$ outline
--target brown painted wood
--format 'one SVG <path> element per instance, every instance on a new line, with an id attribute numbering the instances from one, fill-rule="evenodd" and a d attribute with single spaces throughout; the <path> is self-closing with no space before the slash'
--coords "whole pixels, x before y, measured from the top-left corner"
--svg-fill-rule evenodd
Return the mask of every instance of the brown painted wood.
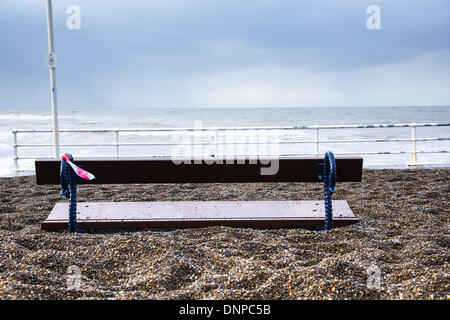
<path id="1" fill-rule="evenodd" d="M 325 214 L 323 201 L 187 201 L 181 202 L 83 202 L 77 204 L 77 224 L 80 229 L 102 229 L 106 228 L 129 229 L 154 228 L 186 228 L 216 226 L 247 227 L 316 227 L 323 226 Z M 41 229 L 48 230 L 63 230 L 68 228 L 68 202 L 57 203 L 47 219 L 41 223 Z M 333 203 L 333 222 L 336 227 L 350 225 L 360 221 L 354 215 L 346 201 L 336 199 Z"/>
<path id="2" fill-rule="evenodd" d="M 95 175 L 96 179 L 88 182 L 81 179 L 80 183 L 97 184 L 157 183 L 223 183 L 268 182 L 316 182 L 316 167 L 318 163 L 323 162 L 323 158 L 288 157 L 280 158 L 266 158 L 265 160 L 278 160 L 278 171 L 272 175 L 261 175 L 261 169 L 271 166 L 262 160 L 252 164 L 248 158 L 236 161 L 232 164 L 227 164 L 222 158 L 223 164 L 217 163 L 209 164 L 204 161 L 176 164 L 169 158 L 132 158 L 110 159 L 92 159 L 74 158 L 75 163 Z M 362 178 L 362 169 L 363 159 L 359 157 L 336 157 L 337 175 L 337 182 L 360 182 Z M 35 160 L 36 176 L 36 181 L 38 185 L 51 184 L 59 184 L 60 161 L 53 159 Z"/>

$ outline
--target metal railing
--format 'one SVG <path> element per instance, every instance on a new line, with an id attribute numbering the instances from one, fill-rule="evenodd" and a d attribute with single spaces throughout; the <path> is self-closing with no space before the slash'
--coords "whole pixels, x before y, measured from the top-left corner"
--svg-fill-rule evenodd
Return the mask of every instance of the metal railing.
<path id="1" fill-rule="evenodd" d="M 450 137 L 436 137 L 418 138 L 416 130 L 419 127 L 449 127 L 450 123 L 406 123 L 402 124 L 330 125 L 296 126 L 274 127 L 224 127 L 202 128 L 148 128 L 126 129 L 75 129 L 59 130 L 60 133 L 114 133 L 114 142 L 109 143 L 81 144 L 61 144 L 60 147 L 93 147 L 101 145 L 103 147 L 114 147 L 115 153 L 113 158 L 120 158 L 120 147 L 131 146 L 162 146 L 191 145 L 199 145 L 212 144 L 216 146 L 215 153 L 218 156 L 217 147 L 219 144 L 314 144 L 314 152 L 308 153 L 280 154 L 280 156 L 319 156 L 319 144 L 353 143 L 411 142 L 411 151 L 368 151 L 336 152 L 337 155 L 375 155 L 398 154 L 411 154 L 411 161 L 406 165 L 411 166 L 416 166 L 421 165 L 418 161 L 417 155 L 428 153 L 450 153 L 450 150 L 417 150 L 416 142 L 421 141 L 425 142 L 438 141 L 450 141 Z M 260 142 L 219 142 L 219 133 L 229 131 L 250 131 L 271 130 L 314 130 L 314 140 L 299 140 Z M 191 143 L 152 142 L 148 143 L 140 142 L 136 143 L 130 142 L 120 143 L 120 133 L 141 133 L 143 132 L 151 133 L 153 132 L 166 133 L 183 132 L 210 132 L 214 141 Z M 341 139 L 321 140 L 319 134 L 320 130 L 330 130 L 392 128 L 404 128 L 407 127 L 411 128 L 410 138 L 384 138 L 362 139 Z M 18 134 L 29 133 L 51 133 L 51 130 L 13 130 L 13 157 L 15 170 L 19 172 L 19 160 L 30 159 L 38 159 L 35 157 L 19 157 L 18 148 L 33 148 L 52 147 L 52 144 L 24 144 L 18 142 Z M 151 155 L 154 156 L 168 156 L 166 155 Z"/>

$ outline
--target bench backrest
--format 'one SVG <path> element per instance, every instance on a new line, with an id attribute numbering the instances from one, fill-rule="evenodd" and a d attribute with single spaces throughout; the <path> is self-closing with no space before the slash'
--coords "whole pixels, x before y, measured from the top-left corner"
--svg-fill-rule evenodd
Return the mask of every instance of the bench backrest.
<path id="1" fill-rule="evenodd" d="M 323 181 L 322 175 L 323 171 L 323 157 L 283 157 L 279 158 L 270 158 L 254 160 L 246 159 L 235 159 L 233 164 L 227 164 L 225 159 L 214 159 L 214 163 L 210 164 L 203 162 L 197 163 L 187 160 L 180 164 L 175 164 L 171 158 L 149 158 L 91 159 L 75 158 L 75 163 L 95 175 L 96 179 L 89 181 L 80 179 L 79 183 L 94 184 L 117 184 L 140 183 L 235 183 L 258 182 L 316 182 Z M 362 178 L 362 169 L 363 159 L 359 157 L 336 157 L 337 177 L 337 182 L 360 182 Z M 52 159 L 35 160 L 36 176 L 36 181 L 38 185 L 51 184 L 59 184 L 60 160 Z M 271 167 L 265 160 L 277 160 L 278 169 L 274 175 L 261 175 L 261 169 Z"/>

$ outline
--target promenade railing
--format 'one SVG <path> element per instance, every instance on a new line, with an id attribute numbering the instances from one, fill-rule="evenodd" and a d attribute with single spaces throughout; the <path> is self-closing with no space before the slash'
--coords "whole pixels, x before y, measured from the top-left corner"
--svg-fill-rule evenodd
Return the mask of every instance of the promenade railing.
<path id="1" fill-rule="evenodd" d="M 73 147 L 112 147 L 114 151 L 113 158 L 121 158 L 121 148 L 128 147 L 166 146 L 193 145 L 212 145 L 216 147 L 212 153 L 216 156 L 220 155 L 219 144 L 244 144 L 248 145 L 255 144 L 277 144 L 281 145 L 292 144 L 313 144 L 311 152 L 280 154 L 280 156 L 318 156 L 322 154 L 318 147 L 323 144 L 353 144 L 352 151 L 335 152 L 336 155 L 375 155 L 398 154 L 410 154 L 411 158 L 407 165 L 412 166 L 420 165 L 418 158 L 418 154 L 437 153 L 450 153 L 448 149 L 417 150 L 417 142 L 427 142 L 450 141 L 450 136 L 432 137 L 417 137 L 417 128 L 450 127 L 450 123 L 405 123 L 401 124 L 367 124 L 333 125 L 294 126 L 274 127 L 238 127 L 182 128 L 143 128 L 121 129 L 60 129 L 59 133 L 87 134 L 109 133 L 113 136 L 110 143 L 73 143 L 60 145 L 64 150 Z M 313 139 L 298 140 L 252 141 L 222 141 L 220 137 L 229 132 L 241 132 L 243 136 L 249 131 L 259 132 L 263 130 L 269 132 L 274 130 L 295 132 L 308 130 L 313 131 Z M 333 131 L 355 129 L 380 129 L 383 128 L 410 128 L 410 137 L 381 137 L 362 139 L 320 139 L 320 133 L 325 130 Z M 199 133 L 211 135 L 212 140 L 186 143 L 165 141 L 159 142 L 122 142 L 120 138 L 124 135 L 148 133 L 156 133 L 169 136 L 175 133 L 182 134 Z M 52 130 L 13 130 L 13 158 L 15 171 L 20 171 L 19 160 L 36 159 L 38 157 L 19 156 L 19 149 L 24 148 L 37 148 L 52 147 L 52 143 L 27 143 L 26 134 L 50 134 Z M 411 142 L 411 147 L 409 151 L 399 150 L 386 150 L 368 151 L 358 147 L 363 143 L 381 143 L 383 142 Z M 142 154 L 139 156 L 170 156 L 170 154 Z M 327 136 L 336 136 L 332 133 Z M 51 153 L 49 149 L 49 158 Z"/>

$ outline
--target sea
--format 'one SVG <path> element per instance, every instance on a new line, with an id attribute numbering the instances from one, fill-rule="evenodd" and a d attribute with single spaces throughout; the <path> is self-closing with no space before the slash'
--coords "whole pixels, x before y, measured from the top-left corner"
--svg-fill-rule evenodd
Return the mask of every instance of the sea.
<path id="1" fill-rule="evenodd" d="M 423 107 L 323 107 L 279 108 L 135 108 L 131 107 L 115 108 L 75 108 L 65 107 L 59 109 L 59 129 L 107 129 L 172 128 L 273 127 L 329 125 L 419 123 L 450 123 L 450 106 L 425 106 Z M 52 119 L 50 107 L 20 108 L 0 107 L 0 177 L 15 175 L 13 140 L 12 130 L 50 130 Z M 331 150 L 338 153 L 352 152 L 385 153 L 364 155 L 364 167 L 369 168 L 404 168 L 411 160 L 411 141 L 406 141 L 395 142 L 323 143 L 319 144 L 319 154 Z M 275 148 L 269 147 L 267 143 L 265 149 L 240 148 L 240 153 L 280 155 L 307 154 L 315 152 L 315 130 L 275 130 L 259 132 L 251 131 L 238 131 L 220 132 L 217 141 L 248 141 L 242 136 L 265 133 L 264 141 L 284 141 Z M 199 132 L 172 132 L 121 132 L 118 141 L 131 145 L 119 147 L 120 157 L 133 156 L 171 156 L 177 142 L 200 141 L 188 137 Z M 78 156 L 113 157 L 116 153 L 114 132 L 69 132 L 60 134 L 61 153 L 70 152 L 75 158 Z M 409 139 L 411 135 L 411 128 L 367 128 L 359 129 L 319 130 L 319 140 Z M 437 141 L 417 141 L 417 151 L 441 151 L 437 153 L 418 153 L 418 162 L 429 167 L 439 166 L 450 167 L 450 148 L 450 141 L 445 139 Z M 18 160 L 20 172 L 24 174 L 33 174 L 34 158 L 54 156 L 52 146 L 18 148 L 19 158 L 31 158 Z M 17 134 L 18 145 L 52 145 L 52 133 L 32 132 Z M 211 132 L 201 132 L 201 140 L 205 145 L 201 151 L 197 148 L 192 152 L 199 152 L 203 155 L 211 155 L 215 152 L 224 154 L 233 153 L 229 148 L 231 144 L 222 144 L 223 148 L 218 150 Z M 450 126 L 417 128 L 416 138 L 450 138 Z M 310 141 L 310 143 L 289 144 L 288 141 Z M 150 146 L 132 145 L 136 143 L 156 143 Z M 388 154 L 397 151 L 406 152 L 401 154 Z M 69 146 L 75 144 L 92 146 Z M 161 145 L 168 142 L 173 145 Z"/>

